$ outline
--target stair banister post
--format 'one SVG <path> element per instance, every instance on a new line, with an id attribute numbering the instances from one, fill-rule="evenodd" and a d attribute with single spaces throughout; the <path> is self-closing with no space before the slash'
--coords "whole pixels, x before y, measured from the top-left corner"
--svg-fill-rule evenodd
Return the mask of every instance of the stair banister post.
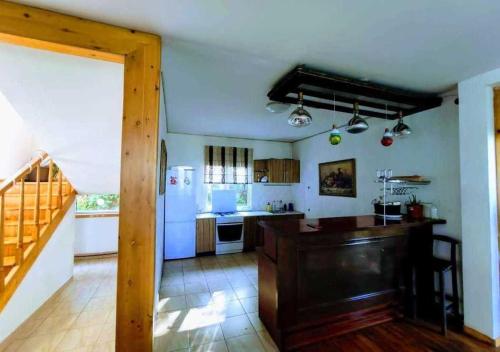
<path id="1" fill-rule="evenodd" d="M 24 250 L 23 246 L 24 234 L 24 208 L 25 188 L 25 184 L 24 177 L 26 176 L 21 176 L 20 190 L 19 209 L 18 227 L 17 232 L 17 262 L 18 266 L 22 264 L 24 257 Z"/>
<path id="2" fill-rule="evenodd" d="M 0 292 L 3 292 L 5 287 L 5 281 L 4 260 L 4 256 L 5 252 L 4 243 L 5 238 L 4 237 L 4 225 L 5 203 L 5 199 L 3 194 L 1 195 L 0 196 Z"/>
<path id="3" fill-rule="evenodd" d="M 48 218 L 47 220 L 49 225 L 52 221 L 52 180 L 53 164 L 53 160 L 51 159 L 49 163 L 48 183 L 47 199 L 47 203 L 48 211 L 47 209 Z"/>
<path id="4" fill-rule="evenodd" d="M 40 232 L 40 220 L 39 222 L 40 216 L 40 164 L 38 163 L 36 167 L 36 181 L 35 200 L 34 219 L 35 231 L 35 235 L 34 242 L 38 241 L 39 236 Z"/>
<path id="5" fill-rule="evenodd" d="M 62 183 L 63 177 L 62 172 L 60 168 L 58 168 L 58 206 L 57 204 L 58 209 L 62 208 L 62 187 Z"/>

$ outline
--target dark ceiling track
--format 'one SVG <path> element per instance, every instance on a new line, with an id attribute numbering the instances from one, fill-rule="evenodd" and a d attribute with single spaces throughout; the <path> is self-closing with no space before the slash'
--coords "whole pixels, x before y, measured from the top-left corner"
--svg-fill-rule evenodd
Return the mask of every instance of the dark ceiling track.
<path id="1" fill-rule="evenodd" d="M 400 110 L 406 116 L 437 107 L 442 104 L 442 98 L 434 94 L 410 91 L 375 83 L 358 80 L 310 68 L 300 64 L 282 77 L 267 94 L 269 100 L 287 103 L 296 104 L 298 99 L 298 93 L 302 92 L 304 96 L 303 105 L 314 108 L 338 111 L 353 114 L 353 103 L 358 102 L 360 107 L 360 114 L 365 116 L 392 119 L 398 119 Z"/>

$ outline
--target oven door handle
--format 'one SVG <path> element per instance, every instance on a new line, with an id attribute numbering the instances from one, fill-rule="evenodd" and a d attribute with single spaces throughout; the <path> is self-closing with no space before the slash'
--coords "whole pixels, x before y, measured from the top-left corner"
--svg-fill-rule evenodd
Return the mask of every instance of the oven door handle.
<path id="1" fill-rule="evenodd" d="M 220 224 L 216 224 L 216 226 L 234 226 L 243 225 L 243 223 L 218 223 Z"/>

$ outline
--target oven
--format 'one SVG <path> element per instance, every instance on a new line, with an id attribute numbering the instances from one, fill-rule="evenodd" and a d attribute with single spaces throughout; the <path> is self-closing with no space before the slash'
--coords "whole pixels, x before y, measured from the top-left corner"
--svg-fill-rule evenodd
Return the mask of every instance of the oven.
<path id="1" fill-rule="evenodd" d="M 221 216 L 216 218 L 216 254 L 238 253 L 243 251 L 244 230 L 243 217 L 239 216 Z"/>

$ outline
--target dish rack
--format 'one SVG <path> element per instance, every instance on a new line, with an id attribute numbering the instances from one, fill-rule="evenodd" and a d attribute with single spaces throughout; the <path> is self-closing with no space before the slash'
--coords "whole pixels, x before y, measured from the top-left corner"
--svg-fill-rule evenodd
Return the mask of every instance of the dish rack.
<path id="1" fill-rule="evenodd" d="M 418 186 L 431 184 L 431 181 L 427 179 L 424 179 L 418 176 L 392 176 L 392 170 L 388 169 L 384 170 L 377 170 L 377 178 L 374 182 L 384 184 L 380 191 L 383 191 L 383 196 L 384 212 L 383 216 L 384 226 L 386 226 L 386 222 L 389 217 L 386 212 L 387 195 L 396 196 L 400 196 L 407 195 L 411 191 L 419 188 Z"/>

